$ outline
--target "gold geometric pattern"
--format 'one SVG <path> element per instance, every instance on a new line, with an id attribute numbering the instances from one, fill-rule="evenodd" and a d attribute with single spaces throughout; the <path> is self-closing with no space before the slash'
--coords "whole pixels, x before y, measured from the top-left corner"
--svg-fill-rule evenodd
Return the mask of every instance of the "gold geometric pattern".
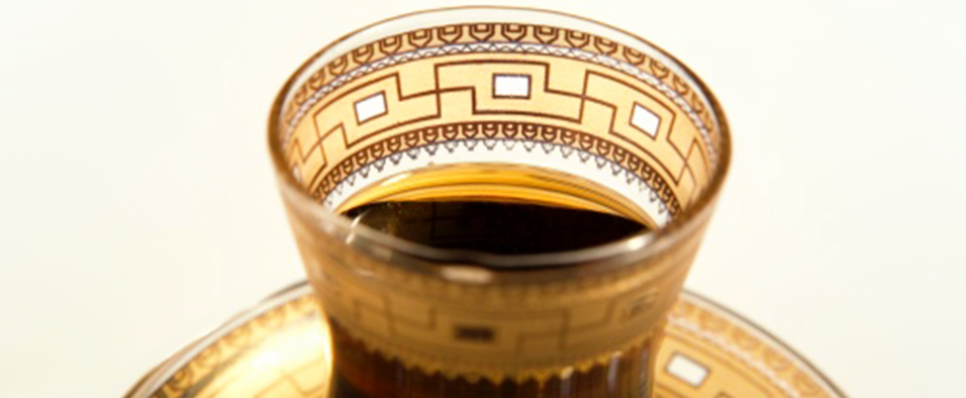
<path id="1" fill-rule="evenodd" d="M 126 398 L 160 397 L 169 398 L 304 398 L 329 396 L 332 359 L 327 326 L 318 310 L 309 287 L 304 285 L 272 299 L 258 309 L 245 315 L 237 321 L 189 347 L 148 375 L 132 389 Z M 714 398 L 737 397 L 840 398 L 844 396 L 815 370 L 778 342 L 734 315 L 708 302 L 685 293 L 672 309 L 664 341 L 657 356 L 658 371 L 654 396 L 660 398 Z M 691 385 L 669 371 L 668 366 L 677 357 L 687 358 L 708 371 L 700 385 Z"/>
<path id="2" fill-rule="evenodd" d="M 618 270 L 574 278 L 562 278 L 534 284 L 492 283 L 476 285 L 447 280 L 434 275 L 424 275 L 353 250 L 339 250 L 342 240 L 323 234 L 309 234 L 313 221 L 289 217 L 310 280 L 319 298 L 325 303 L 327 312 L 349 333 L 388 358 L 397 358 L 430 374 L 441 372 L 448 375 L 477 374 L 494 380 L 525 377 L 540 378 L 568 367 L 586 368 L 609 361 L 611 354 L 637 346 L 651 339 L 680 290 L 702 235 L 701 230 L 680 240 L 678 248 L 641 264 L 626 264 Z M 495 337 L 484 342 L 465 339 L 457 329 L 467 326 L 483 330 Z"/>
<path id="3" fill-rule="evenodd" d="M 455 143 L 462 141 L 483 140 L 484 144 L 478 146 L 487 147 L 487 140 L 523 140 L 534 142 L 562 145 L 584 153 L 602 157 L 618 165 L 646 183 L 666 206 L 668 212 L 673 216 L 681 211 L 681 206 L 675 197 L 672 188 L 657 171 L 641 158 L 613 142 L 595 135 L 553 126 L 513 121 L 494 120 L 483 122 L 467 122 L 455 123 L 445 126 L 425 128 L 396 135 L 374 142 L 333 167 L 325 174 L 319 177 L 316 192 L 323 196 L 335 189 L 349 176 L 374 163 L 371 159 L 384 159 L 388 155 L 406 153 L 414 149 L 429 148 L 441 142 Z"/>
<path id="4" fill-rule="evenodd" d="M 653 85 L 667 87 L 666 94 L 675 94 L 681 100 L 680 107 L 690 111 L 712 135 L 717 129 L 717 123 L 701 93 L 692 89 L 689 77 L 680 75 L 657 59 L 636 49 L 593 34 L 551 26 L 513 23 L 477 23 L 473 24 L 457 24 L 421 29 L 389 36 L 359 47 L 339 56 L 316 71 L 294 91 L 290 101 L 286 103 L 284 122 L 289 125 L 296 125 L 305 113 L 305 107 L 312 104 L 341 80 L 352 79 L 369 69 L 383 65 L 393 65 L 401 59 L 411 59 L 415 57 L 412 53 L 417 51 L 420 58 L 442 54 L 453 54 L 462 45 L 465 51 L 504 52 L 518 49 L 533 53 L 551 53 L 574 56 L 587 61 L 597 61 L 612 68 L 626 70 L 630 66 L 640 69 L 654 80 Z M 433 52 L 424 50 L 444 47 L 445 51 Z"/>
<path id="5" fill-rule="evenodd" d="M 377 159 L 408 148 L 455 139 L 443 133 L 466 123 L 515 123 L 547 129 L 571 131 L 590 136 L 641 161 L 654 175 L 640 174 L 654 191 L 659 191 L 672 215 L 689 205 L 709 182 L 716 149 L 712 137 L 717 126 L 700 96 L 681 78 L 653 58 L 621 45 L 580 32 L 527 25 L 480 24 L 456 25 L 402 34 L 359 48 L 323 67 L 297 91 L 286 109 L 288 126 L 285 155 L 297 179 L 317 198 L 322 198 L 351 171 Z M 496 89 L 497 76 L 525 76 L 530 85 L 525 96 L 499 96 Z M 358 103 L 372 97 L 384 101 L 380 114 L 360 120 L 357 113 Z M 427 50 L 376 69 L 373 64 L 416 49 Z M 642 127 L 640 116 L 647 115 L 648 126 Z M 432 142 L 423 131 L 436 131 Z M 543 134 L 538 136 L 518 139 L 543 140 Z M 602 63 L 599 59 L 613 59 L 615 63 Z M 567 144 L 559 137 L 552 142 Z M 406 148 L 397 145 L 405 138 Z M 581 57 L 585 52 L 597 58 Z"/>
<path id="6" fill-rule="evenodd" d="M 445 25 L 390 35 L 338 55 L 314 71 L 300 72 L 297 89 L 287 92 L 273 148 L 287 171 L 313 199 L 336 211 L 366 187 L 418 167 L 459 164 L 471 155 L 477 163 L 540 163 L 538 167 L 558 168 L 620 193 L 629 203 L 643 207 L 642 222 L 651 227 L 661 227 L 699 201 L 727 152 L 727 141 L 696 80 L 659 61 L 656 48 L 641 51 L 589 33 L 540 25 L 491 23 Z M 626 353 L 657 340 L 664 317 L 676 299 L 703 234 L 706 217 L 693 224 L 688 231 L 646 257 L 625 256 L 605 271 L 522 283 L 499 272 L 450 264 L 442 271 L 416 272 L 404 266 L 406 255 L 381 246 L 352 243 L 354 232 L 342 230 L 290 200 L 286 209 L 309 277 L 330 318 L 368 349 L 430 374 L 483 377 L 492 380 L 539 378 L 574 367 L 581 370 L 608 363 L 616 353 Z M 445 275 L 464 271 L 495 280 L 479 285 Z"/>

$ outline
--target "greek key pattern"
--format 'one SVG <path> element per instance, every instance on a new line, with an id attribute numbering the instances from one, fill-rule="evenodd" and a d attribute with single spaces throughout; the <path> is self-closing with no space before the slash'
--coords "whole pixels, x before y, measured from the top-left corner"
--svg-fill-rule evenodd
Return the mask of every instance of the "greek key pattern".
<path id="1" fill-rule="evenodd" d="M 370 63 L 362 65 L 337 77 L 317 90 L 301 104 L 294 114 L 288 113 L 284 140 L 287 141 L 292 130 L 302 118 L 310 107 L 336 88 L 352 80 L 374 71 L 412 60 L 463 53 L 478 53 L 497 52 L 551 55 L 578 59 L 599 64 L 635 77 L 661 91 L 685 112 L 698 127 L 708 148 L 713 163 L 717 153 L 711 144 L 710 131 L 705 121 L 673 87 L 664 83 L 652 73 L 630 63 L 601 54 L 578 49 L 542 44 L 510 43 L 487 43 L 453 44 L 435 48 L 423 48 L 409 52 L 394 54 Z"/>
<path id="2" fill-rule="evenodd" d="M 417 30 L 390 36 L 357 48 L 338 57 L 311 75 L 309 79 L 296 89 L 286 107 L 286 123 L 292 126 L 298 123 L 306 108 L 333 89 L 331 85 L 336 86 L 371 70 L 405 61 L 409 59 L 458 52 L 477 51 L 492 52 L 521 50 L 527 52 L 573 56 L 626 70 L 635 68 L 657 80 L 646 79 L 655 84 L 661 84 L 670 89 L 699 117 L 711 134 L 715 130 L 717 124 L 700 92 L 692 89 L 688 78 L 679 75 L 658 60 L 634 48 L 589 33 L 543 25 L 478 23 L 474 24 L 457 24 Z M 393 57 L 403 53 L 403 58 Z"/>
<path id="3" fill-rule="evenodd" d="M 289 301 L 245 315 L 244 322 L 237 327 L 220 331 L 220 337 L 203 347 L 195 347 L 199 353 L 189 358 L 178 358 L 175 367 L 158 369 L 161 383 L 128 398 L 147 396 L 158 398 L 248 398 L 265 397 L 296 398 L 327 397 L 331 365 L 331 349 L 328 345 L 328 329 L 307 285 L 302 285 Z M 686 294 L 672 308 L 664 341 L 657 357 L 658 370 L 654 397 L 665 398 L 787 397 L 792 398 L 844 398 L 831 384 L 779 343 L 718 307 Z M 693 368 L 682 368 L 680 363 L 686 363 Z"/>
<path id="4" fill-rule="evenodd" d="M 364 254 L 348 250 L 337 250 L 339 239 L 325 236 L 310 236 L 299 232 L 311 225 L 292 221 L 310 280 L 329 314 L 349 333 L 383 355 L 423 369 L 428 373 L 440 372 L 453 376 L 473 374 L 500 381 L 504 378 L 541 377 L 575 365 L 588 367 L 609 361 L 611 353 L 635 346 L 651 337 L 676 298 L 697 248 L 700 233 L 678 243 L 680 247 L 645 264 L 630 264 L 618 271 L 533 284 L 493 283 L 478 285 L 457 282 L 431 275 L 424 275 L 378 261 Z"/>
<path id="5" fill-rule="evenodd" d="M 535 125 L 543 126 L 536 139 L 565 143 L 570 136 L 580 136 L 584 141 L 573 141 L 571 145 L 587 144 L 596 136 L 594 147 L 643 165 L 637 168 L 653 190 L 659 193 L 673 215 L 694 200 L 710 179 L 712 146 L 702 137 L 701 127 L 679 110 L 674 102 L 658 90 L 626 75 L 589 62 L 540 54 L 489 53 L 469 54 L 455 52 L 445 57 L 415 60 L 378 71 L 344 84 L 311 106 L 311 117 L 302 118 L 291 133 L 286 154 L 296 179 L 317 197 L 322 198 L 345 176 L 369 162 L 393 154 L 397 143 L 400 149 L 456 139 L 470 139 L 476 130 L 492 132 L 491 126 L 497 126 L 496 133 L 511 139 L 515 131 L 526 132 Z M 505 86 L 522 91 L 520 95 L 500 95 Z M 501 79 L 523 81 L 524 86 L 501 85 Z M 508 122 L 515 122 L 519 127 L 505 128 Z"/>
<path id="6" fill-rule="evenodd" d="M 651 56 L 591 34 L 542 26 L 487 23 L 430 28 L 387 37 L 339 55 L 306 79 L 283 109 L 282 154 L 295 180 L 318 201 L 332 209 L 365 197 L 367 187 L 420 168 L 471 163 L 504 163 L 551 169 L 593 184 L 582 192 L 611 189 L 621 196 L 618 208 L 641 207 L 643 223 L 658 228 L 689 208 L 708 185 L 716 165 L 719 127 L 696 84 Z M 490 379 L 538 377 L 574 366 L 584 368 L 608 361 L 611 354 L 651 340 L 680 289 L 701 237 L 702 226 L 655 255 L 600 274 L 530 283 L 501 279 L 483 284 L 452 277 L 461 267 L 423 273 L 402 267 L 374 249 L 363 252 L 345 244 L 356 237 L 323 233 L 311 214 L 293 213 L 290 219 L 308 274 L 329 314 L 348 333 L 376 352 L 427 372 L 451 375 L 482 375 Z"/>
<path id="7" fill-rule="evenodd" d="M 738 397 L 838 398 L 843 396 L 827 381 L 821 378 L 816 371 L 782 345 L 737 317 L 700 299 L 685 295 L 672 309 L 669 319 L 668 335 L 662 347 L 658 363 L 663 364 L 664 372 L 672 377 L 657 386 L 658 397 L 662 389 L 677 390 L 684 388 L 707 392 L 707 398 Z M 675 361 L 689 361 L 704 372 L 695 372 L 685 367 L 675 368 Z M 682 396 L 673 393 L 662 395 L 666 397 Z"/>

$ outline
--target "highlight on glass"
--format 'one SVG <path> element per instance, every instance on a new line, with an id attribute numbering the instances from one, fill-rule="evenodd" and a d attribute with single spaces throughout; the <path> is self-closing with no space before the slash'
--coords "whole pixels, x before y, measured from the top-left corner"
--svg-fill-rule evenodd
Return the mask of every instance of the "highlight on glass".
<path id="1" fill-rule="evenodd" d="M 687 67 L 657 47 L 626 32 L 585 19 L 552 12 L 510 8 L 457 8 L 415 13 L 366 27 L 323 49 L 304 64 L 281 89 L 268 122 L 270 147 L 287 213 L 309 278 L 330 326 L 336 389 L 352 396 L 435 396 L 445 390 L 449 396 L 475 396 L 500 391 L 518 396 L 632 396 L 651 392 L 657 350 L 671 306 L 676 302 L 729 166 L 730 142 L 726 118 L 709 90 Z"/>

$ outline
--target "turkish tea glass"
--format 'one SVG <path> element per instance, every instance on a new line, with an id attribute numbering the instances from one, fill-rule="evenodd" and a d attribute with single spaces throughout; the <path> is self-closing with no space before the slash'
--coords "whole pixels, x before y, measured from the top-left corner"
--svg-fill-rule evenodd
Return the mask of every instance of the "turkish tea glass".
<path id="1" fill-rule="evenodd" d="M 376 397 L 405 396 L 623 397 L 650 396 L 657 350 L 668 311 L 678 297 L 728 170 L 730 155 L 729 129 L 720 106 L 701 80 L 673 56 L 631 33 L 583 18 L 549 11 L 513 8 L 470 7 L 427 11 L 401 16 L 360 29 L 327 46 L 307 60 L 283 86 L 273 106 L 268 124 L 270 149 L 286 210 L 311 286 L 330 323 L 338 386 L 348 395 Z M 622 215 L 647 225 L 647 231 L 603 244 L 551 253 L 504 254 L 433 247 L 380 232 L 340 215 L 348 208 L 380 201 L 463 197 L 531 200 Z"/>

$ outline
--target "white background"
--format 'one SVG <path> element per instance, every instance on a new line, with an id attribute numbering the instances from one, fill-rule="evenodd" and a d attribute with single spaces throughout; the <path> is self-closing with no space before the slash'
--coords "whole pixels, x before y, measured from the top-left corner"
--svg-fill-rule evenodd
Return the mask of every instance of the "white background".
<path id="1" fill-rule="evenodd" d="M 289 73 L 322 45 L 362 25 L 414 9 L 466 3 L 451 1 L 140 1 L 19 1 L 0 4 L 0 397 L 117 397 L 161 359 L 237 311 L 303 275 L 277 195 L 266 150 L 265 123 L 271 100 Z M 583 1 L 519 2 L 559 9 L 618 25 L 652 40 L 684 60 L 710 84 L 727 110 L 734 132 L 734 165 L 717 214 L 688 286 L 747 315 L 804 353 L 854 397 L 960 397 L 966 347 L 966 241 L 966 124 L 964 120 L 964 11 L 959 2 L 816 1 Z"/>

